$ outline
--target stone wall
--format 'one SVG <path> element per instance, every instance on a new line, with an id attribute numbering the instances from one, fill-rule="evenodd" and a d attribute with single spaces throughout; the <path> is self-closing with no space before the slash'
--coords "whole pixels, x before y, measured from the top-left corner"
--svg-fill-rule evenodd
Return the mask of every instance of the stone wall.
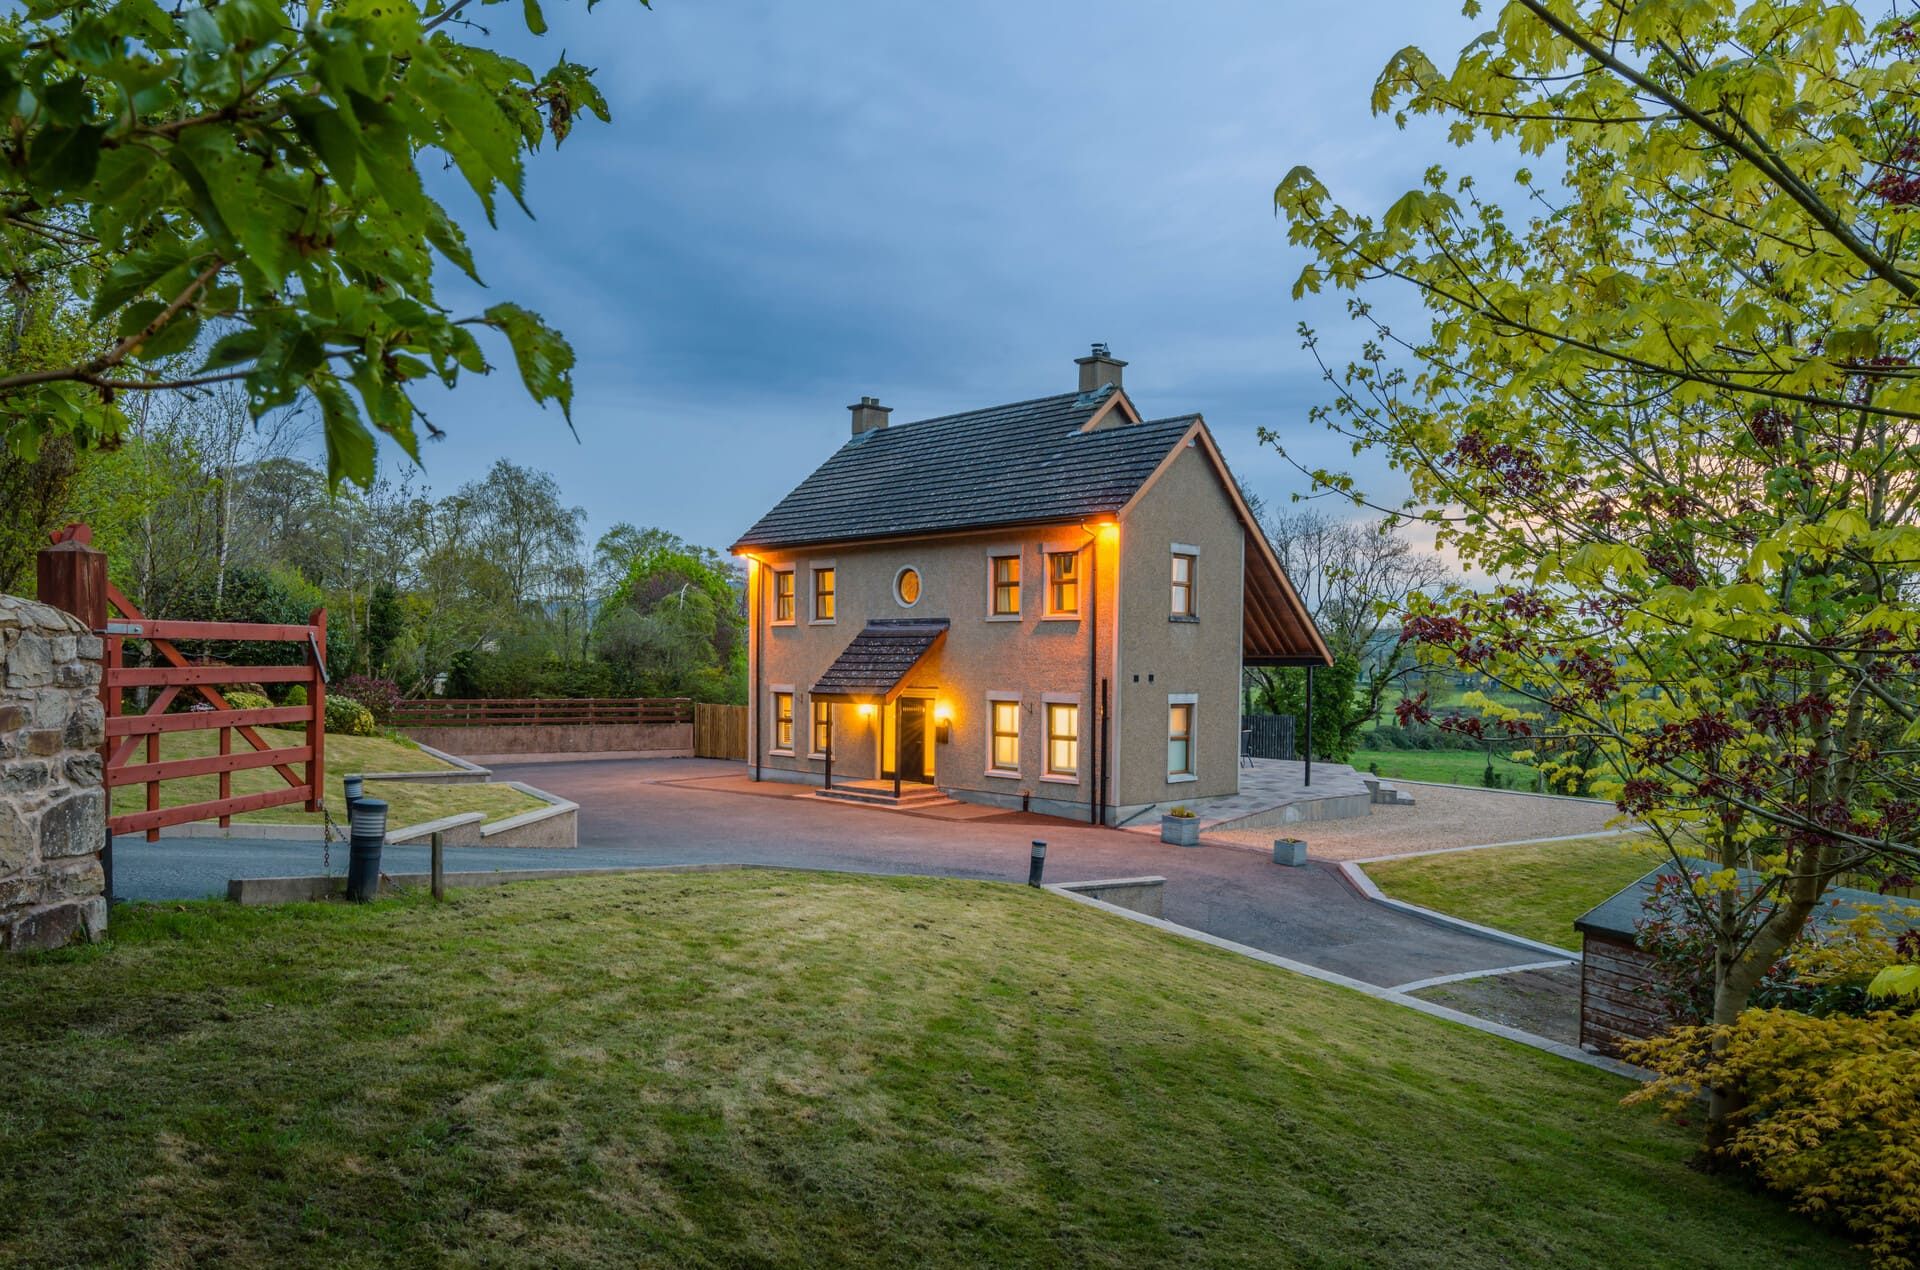
<path id="1" fill-rule="evenodd" d="M 31 601 L 0 594 L 0 949 L 19 950 L 57 947 L 104 933 L 107 911 L 100 854 L 104 841 L 106 808 L 100 747 L 104 738 L 104 718 L 98 695 L 103 651 L 101 641 L 73 616 Z"/>

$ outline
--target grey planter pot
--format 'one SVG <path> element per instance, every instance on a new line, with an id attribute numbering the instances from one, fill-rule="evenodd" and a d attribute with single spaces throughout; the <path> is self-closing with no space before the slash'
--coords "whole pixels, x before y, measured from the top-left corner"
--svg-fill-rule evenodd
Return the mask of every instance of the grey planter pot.
<path id="1" fill-rule="evenodd" d="M 1303 867 L 1307 862 L 1307 845 L 1304 841 L 1296 839 L 1275 839 L 1273 846 L 1273 858 L 1275 863 L 1290 867 Z"/>
<path id="2" fill-rule="evenodd" d="M 1185 817 L 1163 816 L 1161 820 L 1161 836 L 1164 843 L 1186 847 L 1195 847 L 1199 846 L 1200 822 L 1197 817 Z"/>

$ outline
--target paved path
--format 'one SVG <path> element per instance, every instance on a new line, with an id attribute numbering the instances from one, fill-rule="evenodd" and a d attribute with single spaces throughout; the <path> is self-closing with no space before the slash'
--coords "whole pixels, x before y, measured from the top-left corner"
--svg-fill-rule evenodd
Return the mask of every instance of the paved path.
<path id="1" fill-rule="evenodd" d="M 1383 986 L 1527 961 L 1528 954 L 1502 942 L 1447 930 L 1363 900 L 1326 863 L 1288 870 L 1260 854 L 1229 847 L 1175 848 L 1133 834 L 1015 813 L 965 819 L 944 819 L 796 797 L 797 787 L 745 782 L 737 764 L 700 760 L 621 759 L 496 766 L 500 778 L 526 780 L 579 804 L 579 848 L 572 851 L 489 848 L 449 849 L 448 869 L 736 862 L 1023 881 L 1032 838 L 1048 841 L 1048 882 L 1150 874 L 1166 876 L 1165 915 L 1168 920 Z M 116 849 L 115 893 L 129 899 L 195 898 L 224 892 L 228 877 L 319 873 L 320 852 L 316 844 L 168 839 Z M 382 863 L 391 871 L 424 871 L 426 849 L 392 847 Z M 334 847 L 333 872 L 345 869 L 345 846 Z"/>

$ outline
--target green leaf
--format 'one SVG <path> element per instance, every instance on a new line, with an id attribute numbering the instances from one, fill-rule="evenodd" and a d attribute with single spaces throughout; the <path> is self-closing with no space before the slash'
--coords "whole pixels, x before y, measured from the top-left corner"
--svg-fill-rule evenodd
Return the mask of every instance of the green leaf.
<path id="1" fill-rule="evenodd" d="M 570 410 L 572 391 L 571 374 L 575 359 L 573 351 L 563 336 L 545 323 L 539 316 L 515 304 L 505 303 L 488 308 L 485 316 L 491 324 L 505 333 L 512 348 L 525 386 L 536 401 L 558 401 L 571 427 Z"/>
<path id="2" fill-rule="evenodd" d="M 202 371 L 226 368 L 250 362 L 259 356 L 267 340 L 267 333 L 256 327 L 248 327 L 222 336 L 213 344 L 201 366 Z"/>
<path id="3" fill-rule="evenodd" d="M 107 132 L 104 126 L 92 124 L 50 125 L 31 135 L 28 157 L 28 180 L 37 191 L 51 194 L 84 186 L 93 180 L 101 156 L 101 142 Z"/>
<path id="4" fill-rule="evenodd" d="M 481 201 L 491 223 L 493 219 L 492 189 L 495 183 L 504 185 L 522 206 L 521 136 L 497 102 L 480 88 L 441 65 L 428 64 L 424 59 L 414 62 L 406 81 L 422 101 L 438 114 L 444 127 L 439 144 L 453 159 Z"/>
<path id="5" fill-rule="evenodd" d="M 130 300 L 146 291 L 161 279 L 185 266 L 195 253 L 192 244 L 177 240 L 161 240 L 153 245 L 123 257 L 107 270 L 95 292 L 91 312 L 94 320 L 100 320 Z"/>
<path id="6" fill-rule="evenodd" d="M 537 35 L 546 34 L 547 26 L 538 0 L 523 0 L 525 20 L 530 33 Z"/>
<path id="7" fill-rule="evenodd" d="M 1920 997 L 1920 965 L 1904 964 L 1885 967 L 1877 974 L 1868 987 L 1868 996 L 1875 998 L 1895 998 Z"/>
<path id="8" fill-rule="evenodd" d="M 328 479 L 330 487 L 337 489 L 343 478 L 365 488 L 371 485 L 374 474 L 376 448 L 374 436 L 366 427 L 350 394 L 338 378 L 329 373 L 315 377 L 311 383 L 312 390 L 321 407 L 328 462 Z"/>

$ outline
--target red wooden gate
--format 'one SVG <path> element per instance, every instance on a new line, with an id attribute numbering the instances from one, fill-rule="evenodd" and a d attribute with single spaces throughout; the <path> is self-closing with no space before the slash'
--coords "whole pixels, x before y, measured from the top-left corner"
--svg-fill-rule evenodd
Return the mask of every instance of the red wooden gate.
<path id="1" fill-rule="evenodd" d="M 162 826 L 212 818 L 227 827 L 235 814 L 298 802 L 316 812 L 324 795 L 324 748 L 326 613 L 316 608 L 306 625 L 181 621 L 148 618 L 106 579 L 104 555 L 90 548 L 90 529 L 74 524 L 55 536 L 55 549 L 41 553 L 41 599 L 75 613 L 105 640 L 101 697 L 106 717 L 106 741 L 102 751 L 107 791 L 127 785 L 146 785 L 145 810 L 109 816 L 109 834 L 144 831 L 149 842 L 157 839 Z M 301 646 L 301 664 L 270 666 L 194 666 L 176 647 L 177 640 L 287 641 Z M 234 710 L 216 686 L 238 682 L 305 684 L 308 700 L 302 705 Z M 219 795 L 213 800 L 161 807 L 161 783 L 167 780 L 217 774 Z M 162 735 L 218 730 L 218 754 L 162 761 Z M 287 787 L 234 797 L 232 772 L 272 767 Z M 145 640 L 166 665 L 124 666 L 123 643 L 128 639 Z M 303 745 L 272 748 L 256 729 L 261 726 L 300 727 L 305 731 Z M 159 688 L 143 713 L 123 713 L 123 694 L 127 688 Z M 188 711 L 168 713 L 184 688 L 205 702 Z M 231 738 L 236 732 L 252 748 L 235 753 Z"/>

